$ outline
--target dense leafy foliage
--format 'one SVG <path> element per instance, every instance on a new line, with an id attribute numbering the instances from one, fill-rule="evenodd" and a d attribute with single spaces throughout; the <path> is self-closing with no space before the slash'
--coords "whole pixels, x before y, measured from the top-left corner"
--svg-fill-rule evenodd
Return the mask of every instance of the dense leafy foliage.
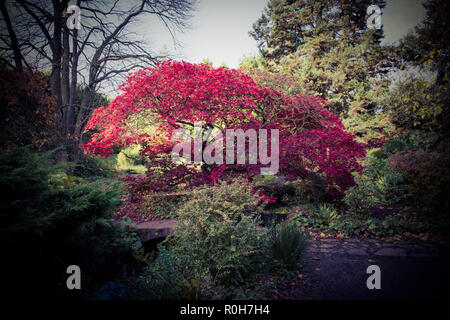
<path id="1" fill-rule="evenodd" d="M 450 29 L 448 22 L 448 13 L 450 10 L 450 5 L 448 1 L 444 0 L 428 0 L 423 4 L 426 11 L 426 15 L 422 23 L 415 27 L 415 32 L 407 35 L 401 42 L 402 57 L 406 60 L 411 62 L 417 65 L 426 66 L 437 72 L 437 85 L 448 84 L 449 76 L 450 55 L 449 57 L 450 37 L 449 33 Z"/>
<path id="2" fill-rule="evenodd" d="M 415 199 L 416 205 L 425 207 L 438 208 L 443 212 L 447 212 L 450 207 L 450 202 L 448 198 L 448 193 L 446 189 L 450 182 L 450 155 L 443 153 L 426 152 L 421 150 L 408 150 L 394 154 L 389 157 L 389 164 L 392 169 L 401 173 L 407 180 L 407 187 L 413 194 Z"/>
<path id="3" fill-rule="evenodd" d="M 426 81 L 423 79 L 415 79 L 399 82 L 391 91 L 385 102 L 389 107 L 389 117 L 394 124 L 403 130 L 415 130 L 419 129 L 424 131 L 444 133 L 449 131 L 448 101 L 450 96 L 449 93 L 448 85 L 439 85 L 436 80 L 430 81 Z"/>
<path id="4" fill-rule="evenodd" d="M 387 206 L 396 204 L 407 197 L 407 193 L 403 183 L 404 179 L 401 173 L 391 169 L 386 159 L 372 156 L 367 159 L 367 165 L 362 175 L 357 178 L 357 185 L 346 190 L 344 201 L 348 206 L 351 212 L 356 213 L 364 212 L 366 209 L 382 205 Z"/>
<path id="5" fill-rule="evenodd" d="M 239 168 L 252 175 L 259 170 L 260 165 L 234 165 L 222 166 L 201 164 L 201 171 L 185 165 L 178 165 L 171 162 L 169 156 L 176 142 L 169 139 L 177 128 L 191 128 L 195 121 L 203 121 L 205 131 L 214 128 L 219 130 L 232 129 L 280 129 L 280 172 L 289 177 L 306 177 L 312 172 L 316 171 L 325 176 L 331 190 L 343 190 L 354 184 L 351 172 L 358 171 L 362 168 L 358 162 L 364 155 L 363 145 L 355 142 L 351 134 L 345 132 L 340 120 L 324 108 L 326 102 L 319 98 L 298 95 L 287 96 L 275 90 L 258 85 L 248 76 L 238 71 L 222 67 L 217 69 L 204 65 L 196 65 L 184 62 L 166 61 L 154 68 L 142 70 L 130 76 L 122 88 L 124 92 L 108 105 L 96 110 L 86 128 L 101 130 L 93 134 L 91 141 L 84 146 L 86 152 L 92 152 L 106 156 L 111 155 L 113 146 L 124 146 L 138 143 L 144 146 L 142 153 L 152 161 L 146 177 L 140 180 L 140 185 L 146 185 L 146 189 L 170 189 L 181 183 L 196 185 L 214 182 Z M 158 129 L 155 136 L 135 129 L 126 123 L 130 115 L 137 114 L 145 110 L 150 111 Z"/>
<path id="6" fill-rule="evenodd" d="M 244 180 L 238 179 L 232 183 L 222 182 L 212 187 L 202 187 L 196 188 L 186 205 L 179 208 L 177 225 L 173 234 L 166 240 L 164 245 L 159 245 L 159 256 L 154 260 L 149 262 L 148 268 L 138 277 L 126 279 L 117 283 L 112 283 L 105 287 L 101 294 L 106 294 L 108 298 L 157 299 L 199 299 L 248 298 L 253 284 L 261 282 L 255 297 L 259 298 L 264 297 L 265 290 L 270 290 L 270 283 L 261 280 L 266 273 L 275 267 L 275 258 L 295 265 L 304 247 L 304 239 L 300 231 L 282 228 L 282 239 L 277 231 L 272 242 L 265 229 L 261 228 L 259 215 L 262 209 L 261 196 L 254 192 L 251 184 Z"/>
<path id="7" fill-rule="evenodd" d="M 287 79 L 295 79 L 292 88 L 302 87 L 301 93 L 320 97 L 330 102 L 326 108 L 341 117 L 348 131 L 355 135 L 359 141 L 372 145 L 387 139 L 387 135 L 392 129 L 385 117 L 377 117 L 377 112 L 381 109 L 377 98 L 386 94 L 389 79 L 384 76 L 395 64 L 396 54 L 392 47 L 382 46 L 380 41 L 383 36 L 383 29 L 372 30 L 367 27 L 367 8 L 373 4 L 381 8 L 385 7 L 385 1 L 374 1 L 370 0 L 352 1 L 345 0 L 313 1 L 306 0 L 298 1 L 273 0 L 269 2 L 260 19 L 254 23 L 251 34 L 258 42 L 264 62 L 254 61 L 252 68 L 267 69 L 278 77 L 282 75 Z M 255 71 L 248 72 L 246 67 L 244 71 L 252 75 Z M 248 61 L 243 61 L 242 65 L 248 65 Z"/>
<path id="8" fill-rule="evenodd" d="M 299 227 L 299 225 L 288 220 L 282 223 L 274 225 L 271 230 L 270 237 L 271 241 L 270 245 L 273 256 L 274 259 L 282 265 L 282 267 L 293 268 L 297 267 L 303 252 L 306 246 L 307 241 L 303 233 Z"/>
<path id="9" fill-rule="evenodd" d="M 54 146 L 56 129 L 55 124 L 56 115 L 55 112 L 55 99 L 50 94 L 48 87 L 47 81 L 42 73 L 34 72 L 19 72 L 10 70 L 3 67 L 0 70 L 0 111 L 1 115 L 0 124 L 0 148 L 12 148 L 18 146 L 22 146 L 33 143 L 38 147 L 47 146 Z"/>
<path id="10" fill-rule="evenodd" d="M 250 184 L 238 179 L 231 184 L 224 182 L 212 188 L 208 187 L 196 189 L 187 203 L 179 209 L 178 216 L 179 221 L 173 236 L 169 241 L 174 244 L 174 249 L 178 255 L 186 254 L 196 263 L 190 267 L 200 275 L 206 273 L 211 275 L 213 279 L 230 284 L 238 284 L 243 282 L 246 278 L 266 264 L 264 257 L 265 246 L 264 241 L 264 231 L 258 229 L 259 215 L 262 209 L 260 204 L 261 196 L 254 192 Z"/>

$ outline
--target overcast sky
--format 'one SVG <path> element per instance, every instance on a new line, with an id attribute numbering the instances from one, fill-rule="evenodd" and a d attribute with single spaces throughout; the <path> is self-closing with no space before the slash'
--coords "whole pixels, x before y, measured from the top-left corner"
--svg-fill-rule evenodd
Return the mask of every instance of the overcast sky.
<path id="1" fill-rule="evenodd" d="M 217 67 L 224 62 L 228 67 L 236 68 L 243 56 L 257 53 L 256 41 L 247 34 L 252 28 L 252 24 L 259 18 L 268 0 L 200 0 L 190 22 L 192 26 L 183 33 L 177 35 L 178 45 L 174 45 L 172 38 L 161 26 L 153 21 L 146 21 L 141 27 L 148 31 L 147 35 L 152 42 L 152 46 L 158 51 L 166 49 L 178 58 L 192 62 L 199 62 L 205 58 L 209 58 Z M 385 43 L 390 43 L 396 41 L 402 37 L 418 23 L 422 20 L 425 12 L 421 0 L 387 0 L 387 5 L 383 12 L 382 18 L 385 34 Z"/>

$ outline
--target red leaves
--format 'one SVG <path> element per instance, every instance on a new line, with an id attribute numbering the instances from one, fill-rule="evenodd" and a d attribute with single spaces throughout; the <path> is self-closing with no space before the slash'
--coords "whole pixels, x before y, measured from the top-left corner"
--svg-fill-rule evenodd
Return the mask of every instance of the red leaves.
<path id="1" fill-rule="evenodd" d="M 1 115 L 0 122 L 0 148 L 25 145 L 28 144 L 35 144 L 33 148 L 39 148 L 45 145 L 52 146 L 59 137 L 56 131 L 55 121 L 57 120 L 56 99 L 51 95 L 46 78 L 41 72 L 20 72 L 0 67 L 0 111 Z"/>
<path id="2" fill-rule="evenodd" d="M 196 120 L 223 130 L 230 128 L 280 129 L 280 170 L 282 174 L 292 177 L 303 177 L 312 171 L 321 172 L 327 177 L 329 184 L 345 189 L 354 183 L 350 172 L 362 170 L 358 160 L 364 157 L 363 145 L 356 142 L 350 134 L 344 131 L 344 127 L 339 119 L 325 108 L 327 102 L 319 98 L 301 95 L 287 96 L 275 90 L 263 87 L 257 84 L 248 76 L 241 72 L 226 68 L 215 69 L 205 65 L 198 65 L 185 62 L 165 61 L 150 69 L 144 69 L 130 75 L 127 81 L 120 87 L 123 92 L 107 106 L 96 109 L 85 130 L 99 129 L 99 132 L 93 134 L 90 142 L 83 147 L 85 151 L 107 156 L 112 153 L 111 147 L 128 145 L 138 142 L 145 146 L 144 153 L 153 161 L 151 166 L 162 165 L 161 161 L 170 153 L 174 144 L 170 139 L 171 133 L 179 127 L 190 128 Z M 257 165 L 231 165 L 224 167 L 203 165 L 200 172 L 184 166 L 164 163 L 165 173 L 158 177 L 157 189 L 185 180 L 188 185 L 211 183 L 228 175 L 234 170 L 241 169 L 249 173 L 256 172 Z M 160 124 L 157 136 L 134 132 L 126 125 L 131 115 L 144 112 L 150 112 Z M 154 175 L 150 169 L 148 175 Z"/>

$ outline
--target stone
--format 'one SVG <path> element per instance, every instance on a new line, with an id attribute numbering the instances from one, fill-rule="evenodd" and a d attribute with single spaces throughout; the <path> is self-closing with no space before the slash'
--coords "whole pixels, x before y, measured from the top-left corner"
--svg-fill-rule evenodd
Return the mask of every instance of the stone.
<path id="1" fill-rule="evenodd" d="M 348 239 L 343 242 L 346 244 L 359 244 L 362 242 L 358 239 Z"/>
<path id="2" fill-rule="evenodd" d="M 166 237 L 171 234 L 175 226 L 176 221 L 171 219 L 166 220 L 152 221 L 140 223 L 136 225 L 136 230 L 138 235 L 143 242 L 154 239 L 158 238 L 162 238 Z"/>
<path id="3" fill-rule="evenodd" d="M 411 257 L 424 258 L 438 258 L 439 256 L 439 251 L 436 249 L 428 249 L 427 251 L 417 252 L 411 252 L 410 255 Z"/>
<path id="4" fill-rule="evenodd" d="M 334 244 L 338 241 L 335 239 L 321 239 L 321 243 Z"/>
<path id="5" fill-rule="evenodd" d="M 387 256 L 398 257 L 402 257 L 406 256 L 406 252 L 404 249 L 400 248 L 384 248 L 379 250 L 374 253 L 377 256 Z"/>
<path id="6" fill-rule="evenodd" d="M 351 249 L 347 250 L 347 252 L 349 255 L 367 255 L 367 252 L 365 250 L 361 249 Z"/>

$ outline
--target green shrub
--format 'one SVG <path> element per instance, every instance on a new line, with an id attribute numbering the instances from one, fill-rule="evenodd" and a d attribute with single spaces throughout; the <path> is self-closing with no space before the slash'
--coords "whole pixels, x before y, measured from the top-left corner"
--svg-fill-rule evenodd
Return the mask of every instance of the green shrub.
<path id="1" fill-rule="evenodd" d="M 254 192 L 251 185 L 245 181 L 239 179 L 230 184 L 223 182 L 213 187 L 202 187 L 194 190 L 189 201 L 177 211 L 178 223 L 174 232 L 169 241 L 176 255 L 189 257 L 193 262 L 189 269 L 201 275 L 210 275 L 214 281 L 227 285 L 235 285 L 243 283 L 247 277 L 267 267 L 269 263 L 266 259 L 267 247 L 265 231 L 260 228 L 261 196 Z"/>
<path id="2" fill-rule="evenodd" d="M 110 178 L 115 175 L 114 168 L 107 160 L 93 156 L 83 156 L 74 166 L 73 175 L 87 179 L 106 178 Z"/>
<path id="3" fill-rule="evenodd" d="M 383 219 L 369 216 L 362 216 L 357 218 L 350 216 L 342 216 L 342 218 L 332 227 L 337 231 L 349 236 L 383 237 L 388 236 L 401 235 L 408 230 L 406 224 L 398 218 L 393 216 L 387 216 Z"/>
<path id="4" fill-rule="evenodd" d="M 117 183 L 107 184 L 101 180 L 91 183 L 74 183 L 65 186 L 55 182 L 58 176 L 58 169 L 47 164 L 51 154 L 42 154 L 30 153 L 23 149 L 18 149 L 0 156 L 0 183 L 2 190 L 0 197 L 0 218 L 2 222 L 0 229 L 0 245 L 5 269 L 4 274 L 8 280 L 6 287 L 10 286 L 8 294 L 23 296 L 29 295 L 35 298 L 81 295 L 85 298 L 94 291 L 97 286 L 121 273 L 124 264 L 131 259 L 134 246 L 139 242 L 132 231 L 111 221 L 111 216 L 120 201 L 122 189 Z M 81 270 L 83 290 L 68 291 L 65 283 L 68 276 L 66 272 L 67 266 L 77 264 Z M 63 180 L 65 175 L 59 175 Z"/>
<path id="5" fill-rule="evenodd" d="M 168 250 L 161 242 L 158 246 L 158 256 L 152 261 L 148 265 L 142 273 L 138 276 L 125 276 L 120 281 L 106 283 L 96 294 L 96 298 L 104 300 L 116 300 L 120 299 L 129 300 L 177 300 L 181 299 L 190 300 L 208 299 L 213 297 L 214 292 L 210 279 L 204 275 L 196 273 L 189 269 L 192 265 L 192 259 L 184 255 L 176 255 L 173 250 Z"/>
<path id="6" fill-rule="evenodd" d="M 304 249 L 307 243 L 306 239 L 298 224 L 292 222 L 288 220 L 282 223 L 274 225 L 271 229 L 270 236 L 270 244 L 271 250 L 274 260 L 279 261 L 281 265 L 290 268 L 295 268 L 298 264 Z"/>
<path id="7" fill-rule="evenodd" d="M 267 183 L 275 183 L 279 182 L 279 177 L 274 175 L 258 175 L 253 178 L 253 182 L 258 185 L 259 185 Z"/>
<path id="8" fill-rule="evenodd" d="M 408 197 L 408 193 L 403 183 L 404 182 L 402 174 L 391 170 L 386 159 L 374 157 L 368 157 L 367 164 L 362 174 L 355 178 L 357 185 L 350 188 L 345 191 L 344 202 L 349 208 L 352 213 L 361 213 L 370 208 L 381 205 L 386 205 L 391 206 L 396 204 Z"/>
<path id="9" fill-rule="evenodd" d="M 448 106 L 448 85 L 439 85 L 433 81 L 428 81 L 422 78 L 397 82 L 388 95 L 385 103 L 389 106 L 388 111 L 389 119 L 398 127 L 404 130 L 420 129 L 424 130 L 439 131 L 446 127 L 445 116 L 446 110 Z"/>
<path id="10" fill-rule="evenodd" d="M 168 219 L 177 219 L 177 208 L 185 202 L 189 195 L 183 193 L 175 194 L 160 192 L 162 193 L 148 194 L 133 198 L 133 195 L 129 196 L 126 202 L 116 210 L 114 217 L 117 220 L 126 219 L 130 218 L 133 222 L 137 223 L 154 220 L 155 218 Z"/>
<path id="11" fill-rule="evenodd" d="M 99 294 L 100 298 L 115 299 L 206 299 L 246 297 L 262 297 L 252 294 L 253 290 L 269 290 L 271 283 L 260 285 L 257 278 L 272 267 L 273 263 L 270 257 L 269 243 L 266 231 L 260 227 L 261 198 L 247 181 L 239 179 L 231 183 L 222 182 L 214 187 L 201 187 L 193 190 L 185 204 L 177 210 L 178 222 L 173 234 L 166 239 L 164 245 L 159 245 L 159 254 L 154 261 L 148 261 L 148 268 L 138 277 L 128 277 L 116 283 L 109 283 Z"/>
<path id="12" fill-rule="evenodd" d="M 376 216 L 372 216 L 367 213 L 363 214 L 337 214 L 336 209 L 328 205 L 315 206 L 313 205 L 305 205 L 289 218 L 300 225 L 303 230 L 308 229 L 308 230 L 323 233 L 337 235 L 337 234 L 350 237 L 360 236 L 369 237 L 379 237 L 401 235 L 405 232 L 423 232 L 418 230 L 418 223 L 411 224 L 410 217 L 405 218 L 401 215 L 387 215 L 383 217 Z M 422 230 L 425 228 L 419 228 Z"/>
<path id="13" fill-rule="evenodd" d="M 323 226 L 330 226 L 332 222 L 339 218 L 338 217 L 337 211 L 333 206 L 325 204 L 322 204 L 314 208 L 313 212 L 312 210 L 313 215 L 313 219 L 316 225 Z"/>
<path id="14" fill-rule="evenodd" d="M 374 185 L 369 181 L 359 181 L 358 185 L 351 187 L 345 191 L 344 202 L 348 207 L 350 211 L 355 214 L 363 212 L 369 208 L 371 208 L 377 205 L 377 203 L 372 196 L 376 194 L 376 189 Z"/>
<path id="15" fill-rule="evenodd" d="M 386 159 L 391 155 L 400 152 L 410 150 L 421 150 L 426 152 L 437 151 L 443 151 L 441 150 L 437 150 L 441 148 L 439 140 L 441 138 L 437 132 L 431 132 L 420 130 L 412 130 L 408 131 L 385 142 L 380 150 L 381 152 L 380 158 Z"/>
<path id="16" fill-rule="evenodd" d="M 71 188 L 74 184 L 78 184 L 83 183 L 84 179 L 76 176 L 67 175 L 62 169 L 51 174 L 49 178 L 49 183 L 53 188 L 58 189 L 66 189 Z"/>

